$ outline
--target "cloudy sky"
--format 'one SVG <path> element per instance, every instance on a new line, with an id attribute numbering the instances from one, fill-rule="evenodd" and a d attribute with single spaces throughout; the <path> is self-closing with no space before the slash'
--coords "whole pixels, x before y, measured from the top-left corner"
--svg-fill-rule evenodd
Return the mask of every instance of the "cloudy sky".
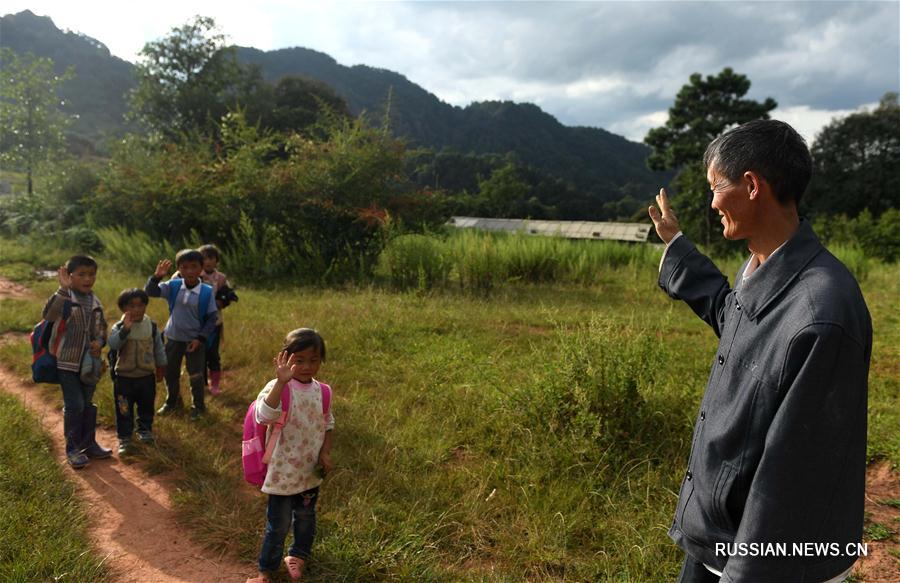
<path id="1" fill-rule="evenodd" d="M 834 116 L 873 106 L 886 91 L 900 91 L 900 2 L 749 2 L 642 2 L 304 2 L 284 0 L 229 1 L 77 2 L 5 0 L 3 13 L 27 9 L 52 18 L 58 27 L 81 32 L 104 42 L 113 54 L 135 63 L 143 43 L 159 38 L 197 14 L 212 16 L 232 43 L 268 50 L 299 45 L 325 52 L 344 65 L 363 64 L 395 70 L 451 104 L 464 106 L 473 101 L 495 99 L 534 102 L 567 125 L 599 126 L 639 141 L 649 128 L 662 124 L 677 92 L 692 73 L 714 74 L 729 66 L 752 79 L 751 98 L 773 97 L 780 105 L 772 116 L 793 123 L 808 139 Z"/>

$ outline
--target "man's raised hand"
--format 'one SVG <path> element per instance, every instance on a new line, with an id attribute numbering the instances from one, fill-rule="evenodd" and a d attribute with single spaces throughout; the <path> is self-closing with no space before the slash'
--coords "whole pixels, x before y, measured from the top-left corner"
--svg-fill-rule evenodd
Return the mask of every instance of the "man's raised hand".
<path id="1" fill-rule="evenodd" d="M 171 261 L 167 259 L 162 259 L 158 264 L 154 273 L 154 278 L 158 279 L 162 279 L 168 272 L 172 265 Z"/>
<path id="2" fill-rule="evenodd" d="M 670 205 L 665 189 L 661 188 L 656 198 L 658 208 L 652 205 L 648 208 L 650 217 L 654 224 L 657 234 L 664 243 L 668 244 L 671 240 L 681 229 L 677 219 Z"/>

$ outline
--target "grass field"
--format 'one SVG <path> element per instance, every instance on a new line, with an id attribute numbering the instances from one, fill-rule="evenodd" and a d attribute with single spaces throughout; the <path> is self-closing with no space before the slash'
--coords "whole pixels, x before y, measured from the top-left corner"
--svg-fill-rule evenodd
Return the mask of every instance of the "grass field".
<path id="1" fill-rule="evenodd" d="M 299 325 L 317 327 L 328 343 L 328 360 L 319 375 L 335 387 L 335 470 L 323 484 L 318 538 L 309 570 L 310 581 L 404 580 L 451 581 L 587 580 L 666 581 L 676 576 L 681 554 L 666 536 L 689 447 L 692 423 L 716 345 L 714 334 L 682 304 L 670 300 L 657 288 L 655 267 L 631 264 L 606 269 L 589 283 L 556 285 L 503 282 L 486 295 L 445 291 L 400 293 L 373 287 L 335 288 L 275 286 L 268 289 L 239 286 L 240 302 L 226 311 L 225 395 L 210 402 L 210 416 L 197 425 L 182 417 L 157 418 L 158 443 L 144 451 L 154 470 L 172 472 L 179 485 L 174 499 L 181 517 L 197 539 L 254 563 L 264 521 L 264 496 L 242 483 L 239 458 L 240 424 L 248 403 L 272 375 L 270 362 L 285 332 Z M 897 303 L 900 267 L 874 264 L 863 286 L 876 331 L 870 384 L 870 457 L 900 462 L 900 394 L 897 349 L 900 343 Z M 34 290 L 34 299 L 0 301 L 0 331 L 28 329 L 56 282 L 35 280 L 26 266 L 58 264 L 61 258 L 6 242 L 0 250 L 0 274 L 23 281 Z M 147 274 L 130 272 L 102 262 L 96 290 L 112 323 L 118 316 L 113 300 L 122 288 L 143 285 Z M 28 347 L 21 343 L 0 347 L 0 359 L 25 377 L 29 360 Z M 110 382 L 105 378 L 96 392 L 103 423 L 114 424 Z M 164 301 L 153 300 L 149 314 L 162 325 L 167 315 Z M 739 265 L 732 260 L 724 271 L 732 274 Z"/>
<path id="2" fill-rule="evenodd" d="M 63 582 L 104 581 L 106 574 L 102 559 L 91 546 L 86 533 L 86 517 L 77 500 L 73 485 L 64 479 L 64 474 L 50 449 L 50 440 L 43 434 L 37 419 L 19 403 L 15 397 L 0 393 L 0 472 L 0 581 L 56 581 Z"/>

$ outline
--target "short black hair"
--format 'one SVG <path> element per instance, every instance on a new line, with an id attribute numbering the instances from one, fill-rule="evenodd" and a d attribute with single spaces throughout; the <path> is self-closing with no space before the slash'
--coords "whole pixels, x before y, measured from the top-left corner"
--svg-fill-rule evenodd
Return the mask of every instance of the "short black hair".
<path id="1" fill-rule="evenodd" d="M 282 350 L 291 354 L 302 351 L 311 347 L 317 347 L 320 358 L 324 361 L 326 358 L 326 348 L 325 341 L 316 330 L 309 328 L 300 328 L 292 331 L 287 334 L 283 343 Z"/>
<path id="2" fill-rule="evenodd" d="M 176 267 L 180 267 L 183 263 L 190 262 L 195 262 L 202 265 L 203 261 L 203 256 L 197 249 L 182 249 L 176 254 L 175 261 Z"/>
<path id="3" fill-rule="evenodd" d="M 204 258 L 210 257 L 219 260 L 221 259 L 220 254 L 220 250 L 213 244 L 206 244 L 201 246 L 198 250 Z"/>
<path id="4" fill-rule="evenodd" d="M 812 159 L 805 141 L 788 123 L 768 119 L 748 122 L 729 130 L 712 141 L 706 149 L 703 160 L 707 169 L 711 167 L 730 181 L 735 182 L 747 171 L 756 171 L 769 183 L 776 198 L 782 205 L 792 201 L 798 206 L 812 176 Z"/>
<path id="5" fill-rule="evenodd" d="M 149 296 L 143 289 L 137 288 L 130 288 L 122 291 L 117 299 L 117 304 L 120 310 L 124 311 L 127 305 L 131 300 L 136 298 L 140 299 L 144 305 L 149 305 Z"/>
<path id="6" fill-rule="evenodd" d="M 98 265 L 96 260 L 89 256 L 85 255 L 74 255 L 68 259 L 65 266 L 68 273 L 71 274 L 80 267 L 89 267 L 98 270 Z"/>

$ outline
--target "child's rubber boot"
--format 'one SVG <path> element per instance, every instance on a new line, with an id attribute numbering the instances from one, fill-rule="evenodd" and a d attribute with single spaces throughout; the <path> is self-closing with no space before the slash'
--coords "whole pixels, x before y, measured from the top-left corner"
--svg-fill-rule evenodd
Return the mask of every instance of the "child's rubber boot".
<path id="1" fill-rule="evenodd" d="M 304 564 L 304 560 L 298 557 L 289 555 L 284 558 L 284 563 L 287 569 L 290 578 L 292 582 L 301 581 Z"/>
<path id="2" fill-rule="evenodd" d="M 95 440 L 96 429 L 97 409 L 96 405 L 86 405 L 83 414 L 82 437 L 82 446 L 85 454 L 88 458 L 95 459 L 104 459 L 112 456 L 112 450 L 101 447 Z"/>
<path id="3" fill-rule="evenodd" d="M 88 465 L 89 459 L 81 450 L 81 437 L 83 422 L 83 414 L 80 412 L 72 412 L 64 409 L 64 433 L 66 444 L 66 452 L 67 462 L 75 469 L 81 469 Z"/>
<path id="4" fill-rule="evenodd" d="M 219 396 L 221 393 L 220 383 L 221 383 L 222 371 L 209 371 L 210 389 L 210 393 L 214 396 Z"/>

